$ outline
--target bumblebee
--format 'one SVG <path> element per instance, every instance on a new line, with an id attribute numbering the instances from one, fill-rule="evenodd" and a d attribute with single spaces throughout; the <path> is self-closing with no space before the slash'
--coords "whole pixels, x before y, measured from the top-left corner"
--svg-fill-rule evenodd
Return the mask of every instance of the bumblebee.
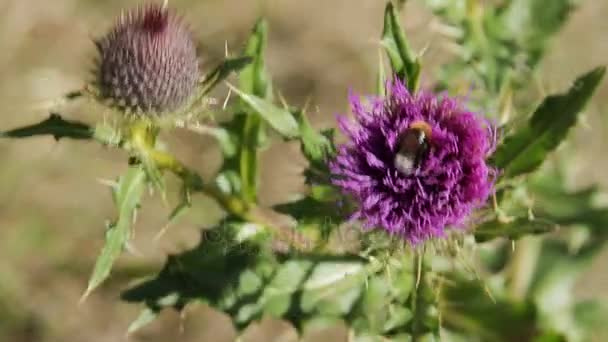
<path id="1" fill-rule="evenodd" d="M 412 174 L 426 156 L 430 147 L 430 142 L 432 129 L 428 123 L 421 121 L 415 121 L 402 134 L 398 143 L 398 149 L 394 161 L 394 165 L 397 170 L 406 176 Z"/>

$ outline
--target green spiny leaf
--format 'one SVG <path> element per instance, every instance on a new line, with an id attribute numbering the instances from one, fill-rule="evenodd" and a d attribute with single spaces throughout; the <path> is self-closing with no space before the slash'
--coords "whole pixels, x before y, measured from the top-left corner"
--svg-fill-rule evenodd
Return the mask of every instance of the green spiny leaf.
<path id="1" fill-rule="evenodd" d="M 293 116 L 288 110 L 280 108 L 270 102 L 252 94 L 246 93 L 232 86 L 229 87 L 240 96 L 242 100 L 246 103 L 262 117 L 268 124 L 285 137 L 290 138 L 294 138 L 299 136 L 299 127 L 297 122 Z"/>
<path id="2" fill-rule="evenodd" d="M 181 197 L 180 201 L 177 205 L 171 212 L 165 225 L 159 232 L 156 236 L 156 240 L 163 236 L 174 223 L 184 214 L 190 209 L 192 205 L 190 195 L 190 191 L 186 185 L 182 189 Z"/>
<path id="3" fill-rule="evenodd" d="M 268 23 L 262 18 L 257 21 L 254 27 L 253 31 L 247 43 L 243 54 L 253 61 L 239 73 L 239 87 L 243 92 L 252 94 L 268 100 L 271 93 L 271 88 L 269 78 L 266 70 L 264 53 L 267 45 L 267 39 Z"/>
<path id="4" fill-rule="evenodd" d="M 306 260 L 288 260 L 278 270 L 276 274 L 270 282 L 265 288 L 260 299 L 259 303 L 264 308 L 264 312 L 274 317 L 282 317 L 287 311 L 291 303 L 291 297 L 300 287 L 302 283 L 306 280 L 313 265 L 312 261 Z"/>
<path id="5" fill-rule="evenodd" d="M 500 220 L 496 219 L 489 221 L 477 226 L 475 230 L 475 236 L 477 241 L 480 242 L 486 241 L 498 237 L 502 237 L 516 240 L 521 237 L 533 234 L 542 234 L 557 230 L 557 225 L 549 220 L 541 219 L 534 219 L 527 217 L 519 217 L 507 222 L 501 222 Z"/>
<path id="6" fill-rule="evenodd" d="M 83 139 L 92 139 L 94 132 L 91 127 L 83 123 L 76 121 L 71 121 L 63 119 L 59 114 L 51 113 L 49 118 L 39 123 L 15 129 L 5 132 L 0 132 L 0 137 L 11 138 L 24 138 L 41 135 L 52 135 L 57 140 L 62 138 Z"/>
<path id="7" fill-rule="evenodd" d="M 51 113 L 49 117 L 39 123 L 15 129 L 5 132 L 0 132 L 0 138 L 25 138 L 44 135 L 49 135 L 53 136 L 55 140 L 59 140 L 63 138 L 68 138 L 80 140 L 86 140 L 93 139 L 105 145 L 118 146 L 121 142 L 121 135 L 113 128 L 104 124 L 98 124 L 94 128 L 84 123 L 77 121 L 65 120 L 59 114 Z"/>
<path id="8" fill-rule="evenodd" d="M 207 95 L 213 88 L 222 81 L 226 79 L 232 72 L 237 72 L 241 70 L 251 63 L 254 60 L 250 57 L 239 57 L 235 58 L 229 58 L 224 61 L 210 73 L 201 81 L 201 96 Z"/>
<path id="9" fill-rule="evenodd" d="M 514 0 L 509 3 L 501 18 L 505 29 L 517 40 L 522 49 L 526 51 L 529 59 L 528 64 L 533 67 L 542 57 L 547 41 L 564 25 L 575 6 L 573 0 L 554 0 L 549 2 L 541 0 Z"/>
<path id="10" fill-rule="evenodd" d="M 302 287 L 301 308 L 305 313 L 315 312 L 327 315 L 340 316 L 344 315 L 350 312 L 354 304 L 361 294 L 363 285 L 367 277 L 367 271 L 361 261 L 340 261 L 323 263 L 316 265 L 311 274 Z"/>
<path id="11" fill-rule="evenodd" d="M 293 113 L 299 125 L 300 139 L 302 143 L 302 151 L 309 161 L 316 162 L 324 162 L 329 154 L 333 154 L 335 150 L 333 144 L 328 137 L 316 131 L 310 123 L 306 115 L 303 111 L 297 111 Z"/>
<path id="12" fill-rule="evenodd" d="M 379 59 L 378 66 L 378 72 L 376 82 L 376 93 L 381 96 L 385 96 L 386 94 L 386 85 L 387 77 L 384 63 L 382 55 L 381 54 Z"/>
<path id="13" fill-rule="evenodd" d="M 388 319 L 384 322 L 383 327 L 383 333 L 389 333 L 394 330 L 402 328 L 406 324 L 412 319 L 413 313 L 407 308 L 402 306 L 392 305 L 388 307 L 389 311 Z"/>
<path id="14" fill-rule="evenodd" d="M 171 293 L 166 296 L 159 299 L 151 306 L 145 308 L 141 311 L 139 316 L 131 323 L 128 329 L 127 334 L 131 334 L 137 331 L 143 327 L 153 322 L 158 316 L 161 309 L 167 307 L 171 307 L 177 305 L 179 299 L 179 295 L 175 293 Z"/>
<path id="15" fill-rule="evenodd" d="M 263 19 L 259 19 L 254 28 L 252 33 L 249 38 L 243 54 L 251 58 L 253 62 L 239 73 L 239 84 L 243 92 L 253 95 L 265 100 L 270 101 L 272 93 L 269 78 L 266 71 L 264 54 L 267 43 L 267 22 Z M 260 134 L 266 130 L 260 117 L 264 113 L 256 113 L 257 108 L 253 108 L 255 112 L 250 112 L 248 104 L 247 115 L 245 120 L 241 137 L 242 141 L 241 148 L 239 155 L 239 167 L 241 178 L 241 188 L 244 199 L 249 202 L 255 202 L 257 199 L 258 183 L 258 151 L 260 139 Z M 242 100 L 246 105 L 248 102 L 242 98 Z"/>
<path id="16" fill-rule="evenodd" d="M 226 129 L 221 127 L 199 126 L 198 130 L 214 137 L 217 141 L 223 153 L 224 157 L 228 158 L 232 157 L 236 154 L 237 148 L 237 143 L 233 133 Z"/>
<path id="17" fill-rule="evenodd" d="M 382 42 L 390 61 L 394 73 L 401 79 L 407 83 L 409 89 L 413 90 L 417 90 L 421 67 L 420 62 L 410 47 L 404 32 L 399 22 L 397 14 L 393 4 L 390 1 L 386 6 L 384 18 L 384 26 L 382 36 Z"/>
<path id="18" fill-rule="evenodd" d="M 127 334 L 131 334 L 139 330 L 143 327 L 153 322 L 158 316 L 158 312 L 150 308 L 144 308 L 141 312 L 139 316 L 128 326 Z"/>
<path id="19" fill-rule="evenodd" d="M 599 67 L 583 75 L 577 79 L 566 94 L 548 96 L 537 109 L 526 126 L 507 137 L 504 142 L 498 148 L 493 157 L 493 164 L 502 171 L 503 177 L 509 178 L 533 171 L 540 166 L 549 153 L 556 149 L 562 140 L 566 138 L 568 132 L 575 124 L 579 114 L 584 108 L 605 74 L 605 67 Z"/>
<path id="20" fill-rule="evenodd" d="M 82 298 L 85 298 L 105 280 L 107 279 L 114 263 L 123 250 L 131 234 L 131 225 L 133 221 L 135 211 L 145 188 L 146 173 L 141 167 L 131 167 L 125 175 L 120 178 L 118 186 L 114 191 L 114 196 L 118 210 L 118 219 L 108 227 L 106 234 L 106 241 L 100 255 L 97 260 L 86 291 Z"/>

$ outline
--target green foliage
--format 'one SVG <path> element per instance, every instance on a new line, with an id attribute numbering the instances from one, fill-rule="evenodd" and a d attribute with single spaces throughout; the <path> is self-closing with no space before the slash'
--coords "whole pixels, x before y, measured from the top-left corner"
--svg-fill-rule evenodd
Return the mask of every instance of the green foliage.
<path id="1" fill-rule="evenodd" d="M 329 265 L 340 265 L 342 258 L 325 257 L 315 255 L 276 256 L 263 252 L 258 245 L 247 242 L 239 243 L 236 238 L 239 230 L 248 229 L 245 224 L 225 222 L 222 226 L 203 234 L 200 245 L 191 251 L 169 257 L 165 266 L 156 278 L 145 282 L 125 292 L 123 298 L 129 301 L 146 302 L 151 310 L 158 310 L 165 306 L 181 307 L 191 300 L 199 300 L 232 314 L 236 327 L 245 328 L 248 323 L 265 315 L 277 317 L 287 316 L 294 310 L 300 310 L 292 298 L 302 298 L 302 305 L 306 307 L 313 300 L 323 299 L 310 297 L 323 286 L 319 282 L 319 272 Z M 171 295 L 176 296 L 177 300 L 167 305 L 162 305 L 161 301 Z M 354 258 L 351 262 L 361 264 L 361 260 Z"/>
<path id="2" fill-rule="evenodd" d="M 505 222 L 498 219 L 491 220 L 477 226 L 475 230 L 475 237 L 478 242 L 483 242 L 498 237 L 506 237 L 515 240 L 527 235 L 542 234 L 554 231 L 558 228 L 553 222 L 541 219 L 526 217 L 519 217 L 510 219 Z"/>
<path id="3" fill-rule="evenodd" d="M 84 139 L 91 139 L 94 133 L 89 126 L 81 122 L 64 120 L 59 114 L 52 113 L 49 118 L 39 123 L 1 133 L 0 137 L 13 138 L 22 138 L 40 135 L 52 135 L 55 140 L 60 140 L 61 138 Z"/>
<path id="4" fill-rule="evenodd" d="M 237 72 L 245 68 L 252 63 L 252 58 L 247 56 L 242 57 L 232 58 L 227 59 L 223 62 L 204 78 L 201 82 L 201 87 L 200 96 L 202 97 L 206 95 L 221 82 L 225 80 L 232 72 Z"/>
<path id="5" fill-rule="evenodd" d="M 267 100 L 266 100 L 254 95 L 245 93 L 238 89 L 231 86 L 231 88 L 234 92 L 269 124 L 273 128 L 285 137 L 292 138 L 297 137 L 299 134 L 298 124 L 291 113 L 287 109 L 283 109 L 278 107 Z"/>
<path id="6" fill-rule="evenodd" d="M 407 40 L 404 32 L 399 22 L 396 11 L 392 3 L 388 2 L 385 10 L 384 25 L 382 36 L 382 44 L 388 56 L 394 73 L 408 85 L 409 89 L 417 90 L 421 67 L 420 61 L 413 52 Z"/>
<path id="7" fill-rule="evenodd" d="M 261 18 L 255 25 L 251 35 L 247 43 L 243 54 L 254 61 L 239 73 L 239 84 L 242 91 L 268 100 L 272 95 L 272 89 L 269 77 L 266 69 L 264 56 L 267 44 L 268 26 L 267 22 Z"/>
<path id="8" fill-rule="evenodd" d="M 244 54 L 254 61 L 239 74 L 239 83 L 244 93 L 236 92 L 240 95 L 258 97 L 265 99 L 271 98 L 272 93 L 270 81 L 265 66 L 265 58 L 264 53 L 267 42 L 267 23 L 261 18 L 256 24 L 245 48 Z M 246 110 L 245 115 L 241 145 L 239 156 L 241 179 L 241 185 L 244 198 L 248 201 L 255 201 L 257 197 L 258 183 L 258 176 L 257 172 L 258 166 L 258 161 L 257 151 L 265 133 L 265 128 L 258 113 L 256 107 L 252 105 L 254 111 Z"/>
<path id="9" fill-rule="evenodd" d="M 109 276 L 112 266 L 125 247 L 131 235 L 131 226 L 134 219 L 135 212 L 138 206 L 145 187 L 145 181 L 146 177 L 145 173 L 141 167 L 131 167 L 125 175 L 120 178 L 116 186 L 112 190 L 114 201 L 118 210 L 118 219 L 107 227 L 106 236 L 106 242 L 99 257 L 98 258 L 85 293 L 83 297 L 84 299 Z"/>
<path id="10" fill-rule="evenodd" d="M 301 149 L 303 154 L 311 163 L 316 164 L 325 163 L 329 157 L 335 153 L 335 146 L 334 148 L 332 133 L 327 131 L 325 132 L 317 132 L 312 126 L 304 111 L 296 111 L 294 114 L 298 124 L 299 129 L 299 137 L 301 141 Z"/>
<path id="11" fill-rule="evenodd" d="M 123 292 L 123 300 L 145 305 L 140 315 L 128 329 L 131 333 L 155 320 L 163 309 L 181 310 L 190 303 L 204 303 L 227 314 L 239 331 L 265 316 L 287 320 L 301 332 L 341 322 L 346 322 L 355 341 L 471 341 L 585 341 L 608 311 L 602 302 L 579 302 L 572 294 L 573 286 L 607 242 L 608 209 L 594 203 L 601 192 L 596 186 L 574 192 L 566 189 L 560 171 L 543 164 L 550 155 L 561 159 L 558 149 L 604 76 L 605 67 L 599 67 L 578 78 L 566 93 L 545 98 L 527 121 L 518 117 L 496 129 L 508 132 L 489 160 L 499 171 L 493 209 L 486 207 L 475 213 L 473 236 L 452 236 L 427 246 L 403 247 L 403 241 L 380 234 L 364 233 L 349 218 L 356 205 L 333 186 L 328 164 L 336 152 L 333 129 L 315 130 L 303 109 L 275 104 L 265 55 L 269 25 L 262 18 L 255 25 L 240 56 L 228 58 L 199 82 L 199 97 L 193 107 L 235 71 L 238 75 L 238 86 L 227 85 L 240 98 L 230 109 L 231 119 L 214 126 L 199 125 L 198 130 L 217 139 L 225 161 L 211 184 L 163 149 L 158 135 L 163 128 L 152 117 L 125 122 L 124 127 L 92 126 L 53 114 L 43 122 L 1 133 L 3 138 L 22 138 L 39 135 L 95 141 L 127 151 L 130 169 L 111 186 L 118 217 L 107 227 L 105 244 L 94 268 L 84 298 L 108 278 L 114 264 L 128 244 L 136 211 L 147 185 L 165 193 L 165 174 L 168 170 L 181 180 L 181 196 L 169 216 L 170 224 L 191 206 L 192 193 L 202 192 L 214 199 L 226 214 L 220 223 L 202 232 L 199 244 L 191 250 L 168 257 L 160 272 Z M 515 114 L 524 112 L 533 102 L 525 96 L 513 102 L 512 96 L 526 92 L 526 83 L 543 56 L 551 36 L 559 30 L 572 9 L 572 1 L 513 0 L 496 4 L 474 0 L 426 0 L 445 22 L 458 46 L 458 58 L 442 67 L 436 88 L 453 90 L 473 82 L 478 85 L 470 105 L 501 115 L 505 106 L 516 105 Z M 304 170 L 306 190 L 297 199 L 267 208 L 258 203 L 259 151 L 271 142 L 269 127 L 285 140 L 297 141 L 308 164 Z M 381 42 L 393 72 L 415 92 L 418 86 L 422 61 L 413 51 L 400 24 L 396 7 L 387 3 Z M 381 58 L 376 89 L 384 94 L 386 75 Z M 335 248 L 330 240 L 343 238 L 355 228 L 357 241 L 337 241 L 345 245 Z M 66 95 L 70 101 L 83 96 L 80 91 Z"/>
<path id="12" fill-rule="evenodd" d="M 146 303 L 146 308 L 132 326 L 133 330 L 145 325 L 161 309 L 167 307 L 181 308 L 191 301 L 200 301 L 228 313 L 231 317 L 236 328 L 243 329 L 252 321 L 267 316 L 286 319 L 301 331 L 320 324 L 320 320 L 333 322 L 341 320 L 348 322 L 356 335 L 389 339 L 399 335 L 410 334 L 415 323 L 420 334 L 438 332 L 437 318 L 431 308 L 434 295 L 425 279 L 417 288 L 410 267 L 413 259 L 406 255 L 386 265 L 375 259 L 366 259 L 356 255 L 332 255 L 308 253 L 286 254 L 266 254 L 263 248 L 249 242 L 240 243 L 234 240 L 235 232 L 228 226 L 244 228 L 241 224 L 226 225 L 203 234 L 200 245 L 191 251 L 169 257 L 165 266 L 158 276 L 135 286 L 124 293 L 123 298 L 128 301 Z M 409 308 L 410 298 L 417 298 L 418 311 L 423 312 L 421 317 L 414 319 L 413 314 L 415 308 Z"/>
<path id="13" fill-rule="evenodd" d="M 518 50 L 526 52 L 527 56 L 527 64 L 532 67 L 538 63 L 543 56 L 549 38 L 556 33 L 564 24 L 575 6 L 575 0 L 558 0 L 549 2 L 540 0 L 514 0 L 509 2 L 500 18 L 502 22 L 503 27 L 508 30 L 518 46 Z"/>
<path id="14" fill-rule="evenodd" d="M 513 0 L 496 5 L 476 0 L 426 0 L 433 11 L 445 21 L 446 26 L 442 27 L 441 32 L 455 41 L 458 47 L 452 50 L 459 56 L 457 60 L 442 67 L 438 77 L 438 88 L 451 90 L 461 93 L 471 86 L 481 87 L 481 91 L 473 93 L 474 98 L 480 102 L 481 108 L 491 113 L 500 112 L 499 101 L 506 91 L 518 90 L 527 86 L 535 68 L 544 55 L 548 44 L 554 35 L 564 24 L 574 8 L 574 0 L 557 0 L 548 2 L 541 0 Z"/>
<path id="15" fill-rule="evenodd" d="M 103 144 L 110 145 L 116 145 L 120 144 L 120 135 L 115 132 L 112 128 L 104 124 L 100 124 L 93 128 L 86 124 L 78 121 L 65 120 L 59 114 L 51 113 L 49 117 L 39 123 L 22 127 L 4 132 L 0 132 L 0 138 L 27 138 L 37 136 L 51 135 L 57 141 L 63 138 L 69 138 L 79 140 L 87 140 L 94 139 Z"/>
<path id="16" fill-rule="evenodd" d="M 588 341 L 594 330 L 588 328 L 604 318 L 607 308 L 604 302 L 596 302 L 593 309 L 588 302 L 579 302 L 573 294 L 574 285 L 591 265 L 608 240 L 605 228 L 608 221 L 608 208 L 597 205 L 595 199 L 602 194 L 595 186 L 573 192 L 565 189 L 563 177 L 554 170 L 543 170 L 527 182 L 528 190 L 535 199 L 533 208 L 535 218 L 525 223 L 521 217 L 507 223 L 488 222 L 476 228 L 476 238 L 503 236 L 521 239 L 515 244 L 511 257 L 501 249 L 489 248 L 484 259 L 484 265 L 493 271 L 491 292 L 496 304 L 479 289 L 462 294 L 466 287 L 460 283 L 443 292 L 447 297 L 446 301 L 465 302 L 466 321 L 460 312 L 452 313 L 447 308 L 443 310 L 446 326 L 457 331 L 466 331 L 465 336 L 469 334 L 487 334 L 487 339 L 498 340 L 522 339 L 524 335 L 535 340 Z M 547 237 L 522 237 L 532 232 L 526 229 L 541 221 L 549 226 L 562 228 L 560 234 Z M 497 268 L 492 265 L 496 259 L 503 259 L 507 264 Z M 580 317 L 582 307 L 590 307 L 584 318 Z M 520 308 L 511 312 L 504 312 L 504 308 Z M 487 229 L 491 229 L 491 234 L 486 235 Z M 506 324 L 510 319 L 519 320 Z M 507 331 L 501 329 L 509 327 Z"/>
<path id="17" fill-rule="evenodd" d="M 557 148 L 561 141 L 565 139 L 569 130 L 577 121 L 579 115 L 601 81 L 605 73 L 605 66 L 593 70 L 578 78 L 568 92 L 564 94 L 547 97 L 533 114 L 528 124 L 505 138 L 504 142 L 499 146 L 493 157 L 493 164 L 502 171 L 502 177 L 511 178 L 532 171 L 540 166 L 550 152 Z"/>

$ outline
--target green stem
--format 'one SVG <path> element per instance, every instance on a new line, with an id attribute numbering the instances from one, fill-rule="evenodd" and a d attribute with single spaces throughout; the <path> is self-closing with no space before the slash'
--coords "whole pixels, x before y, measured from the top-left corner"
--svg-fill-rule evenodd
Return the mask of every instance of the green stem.
<path id="1" fill-rule="evenodd" d="M 215 199 L 229 212 L 240 217 L 245 217 L 248 205 L 243 201 L 234 196 L 226 195 L 216 187 L 205 184 L 199 174 L 189 169 L 172 155 L 166 152 L 154 149 L 153 144 L 153 140 L 150 136 L 150 130 L 146 127 L 139 125 L 134 125 L 131 131 L 131 142 L 135 150 L 137 155 L 152 161 L 159 170 L 164 171 L 170 171 L 182 180 L 188 189 L 198 192 L 203 192 Z"/>
<path id="2" fill-rule="evenodd" d="M 416 252 L 412 259 L 413 265 L 413 271 L 416 278 L 416 282 L 410 298 L 410 306 L 413 314 L 411 330 L 412 342 L 417 342 L 423 333 L 423 324 L 422 320 L 424 315 L 424 300 L 421 295 L 424 286 L 424 267 L 423 263 L 424 254 L 424 250 L 421 252 Z"/>
<path id="3" fill-rule="evenodd" d="M 509 266 L 510 281 L 508 289 L 511 296 L 516 299 L 524 299 L 527 293 L 534 274 L 540 253 L 541 241 L 537 238 L 527 238 L 521 239 L 516 243 L 513 257 Z"/>
<path id="4" fill-rule="evenodd" d="M 484 11 L 483 4 L 481 4 L 479 0 L 467 0 L 467 20 L 472 38 L 478 45 L 482 54 L 483 62 L 488 63 L 486 74 L 487 78 L 486 81 L 488 86 L 495 95 L 498 92 L 495 73 L 495 60 L 490 42 L 486 34 L 484 26 Z"/>
<path id="5" fill-rule="evenodd" d="M 243 199 L 248 203 L 254 203 L 257 201 L 258 179 L 257 171 L 258 169 L 258 137 L 261 126 L 261 119 L 257 113 L 250 112 L 247 116 L 244 127 L 243 136 L 243 143 L 240 155 L 240 170 L 242 193 Z"/>
<path id="6" fill-rule="evenodd" d="M 217 186 L 210 184 L 205 184 L 200 176 L 195 172 L 189 169 L 179 161 L 172 155 L 166 152 L 158 150 L 154 148 L 155 136 L 155 130 L 145 123 L 139 124 L 135 123 L 131 128 L 131 146 L 136 154 L 141 158 L 145 158 L 150 161 L 161 171 L 170 171 L 182 180 L 187 188 L 197 192 L 201 192 L 215 199 L 223 208 L 227 212 L 244 220 L 258 224 L 268 229 L 272 232 L 295 248 L 301 250 L 309 248 L 305 243 L 309 241 L 299 233 L 289 227 L 277 226 L 273 221 L 273 212 L 269 209 L 262 208 L 253 203 L 236 196 L 228 195 L 221 191 Z"/>

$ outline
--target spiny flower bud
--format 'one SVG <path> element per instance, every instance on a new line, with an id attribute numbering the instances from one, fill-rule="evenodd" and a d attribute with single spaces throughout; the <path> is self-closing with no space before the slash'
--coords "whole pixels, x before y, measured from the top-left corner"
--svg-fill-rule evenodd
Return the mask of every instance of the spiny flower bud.
<path id="1" fill-rule="evenodd" d="M 113 105 L 126 110 L 147 113 L 159 113 L 177 110 L 184 105 L 194 92 L 199 75 L 199 68 L 195 45 L 191 32 L 179 17 L 159 4 L 153 4 L 123 13 L 111 31 L 104 37 L 96 41 L 100 57 L 96 75 L 102 97 L 111 101 Z"/>

